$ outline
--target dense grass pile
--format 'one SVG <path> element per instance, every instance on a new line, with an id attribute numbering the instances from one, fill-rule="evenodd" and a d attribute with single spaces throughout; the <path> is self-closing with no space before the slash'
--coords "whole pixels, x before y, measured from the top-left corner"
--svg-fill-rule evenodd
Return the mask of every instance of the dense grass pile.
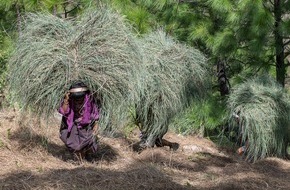
<path id="1" fill-rule="evenodd" d="M 229 117 L 234 130 L 239 131 L 243 141 L 248 141 L 248 144 L 246 156 L 247 160 L 254 161 L 270 156 L 284 157 L 287 153 L 287 146 L 289 142 L 290 124 L 290 100 L 288 95 L 281 86 L 268 76 L 262 76 L 262 77 L 251 79 L 235 87 L 228 100 L 228 106 L 232 114 L 236 113 L 239 117 L 239 122 L 233 114 Z"/>
<path id="2" fill-rule="evenodd" d="M 206 58 L 198 51 L 191 47 L 178 43 L 172 38 L 161 31 L 158 31 L 147 35 L 140 39 L 139 43 L 145 58 L 143 65 L 146 69 L 146 73 L 143 78 L 144 84 L 145 86 L 140 91 L 140 99 L 135 103 L 136 115 L 136 122 L 140 127 L 141 131 L 147 136 L 147 142 L 150 146 L 154 144 L 155 139 L 163 136 L 167 132 L 169 123 L 170 123 L 175 115 L 189 105 L 189 104 L 194 97 L 199 97 L 206 91 L 208 75 L 206 65 Z"/>
<path id="3" fill-rule="evenodd" d="M 138 65 L 142 61 L 142 56 L 134 40 L 134 36 L 123 17 L 106 7 L 100 7 L 94 11 L 87 11 L 87 13 L 73 20 L 64 20 L 53 15 L 37 14 L 31 14 L 27 16 L 22 34 L 17 42 L 17 46 L 10 61 L 9 67 L 10 71 L 10 86 L 16 100 L 24 110 L 30 108 L 39 115 L 51 115 L 58 107 L 63 96 L 73 81 L 78 80 L 84 81 L 90 88 L 96 97 L 100 98 L 102 102 L 102 120 L 106 123 L 121 125 L 119 118 L 124 118 L 126 113 L 123 109 L 134 96 L 134 87 L 139 85 L 136 76 L 139 72 Z"/>

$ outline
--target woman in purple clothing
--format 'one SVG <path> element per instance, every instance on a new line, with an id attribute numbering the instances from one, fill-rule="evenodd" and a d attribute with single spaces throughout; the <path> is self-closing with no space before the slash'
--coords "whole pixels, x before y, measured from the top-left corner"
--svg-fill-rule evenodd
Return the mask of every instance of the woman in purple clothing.
<path id="1" fill-rule="evenodd" d="M 97 145 L 94 133 L 98 130 L 98 126 L 96 122 L 99 118 L 99 111 L 94 99 L 86 85 L 82 82 L 75 82 L 70 88 L 66 94 L 60 106 L 59 111 L 62 115 L 62 119 L 60 131 L 60 138 L 65 144 L 69 151 L 75 155 L 80 161 L 84 158 L 89 161 L 93 161 L 93 155 L 97 150 Z"/>

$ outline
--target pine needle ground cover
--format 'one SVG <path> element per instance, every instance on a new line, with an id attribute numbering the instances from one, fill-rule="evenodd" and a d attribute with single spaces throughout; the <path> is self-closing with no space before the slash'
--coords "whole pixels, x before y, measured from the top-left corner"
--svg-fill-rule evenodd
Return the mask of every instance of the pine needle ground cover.
<path id="1" fill-rule="evenodd" d="M 77 80 L 81 80 L 87 84 L 93 92 L 96 97 L 101 98 L 102 104 L 102 122 L 113 124 L 114 120 L 120 125 L 116 118 L 123 118 L 122 113 L 126 113 L 123 109 L 134 95 L 135 91 L 131 89 L 136 85 L 135 74 L 139 74 L 137 64 L 141 62 L 141 56 L 130 28 L 123 17 L 117 14 L 106 7 L 99 7 L 96 11 L 90 10 L 85 14 L 73 20 L 66 20 L 47 14 L 31 14 L 27 16 L 22 34 L 17 42 L 17 46 L 9 63 L 11 91 L 23 110 L 31 109 L 39 115 L 51 115 L 58 107 L 62 98 L 73 81 Z"/>
<path id="2" fill-rule="evenodd" d="M 166 134 L 166 138 L 179 143 L 183 150 L 169 151 L 165 148 L 147 149 L 140 153 L 134 153 L 129 148 L 128 138 L 138 138 L 138 132 L 127 138 L 110 138 L 101 136 L 97 162 L 78 164 L 69 159 L 69 155 L 63 144 L 59 139 L 57 127 L 59 123 L 52 120 L 50 127 L 46 127 L 46 121 L 42 120 L 39 128 L 39 122 L 26 117 L 19 122 L 19 114 L 7 109 L 1 112 L 0 117 L 0 159 L 1 166 L 0 175 L 0 189 L 18 190 L 23 189 L 80 190 L 113 189 L 118 190 L 157 189 L 161 190 L 166 189 L 178 190 L 207 189 L 286 189 L 290 186 L 290 161 L 277 158 L 268 158 L 252 164 L 246 163 L 232 154 L 235 153 L 221 151 L 216 145 L 207 139 L 194 136 L 181 136 L 170 131 Z M 198 148 L 194 153 L 190 150 L 184 148 L 194 146 Z"/>
<path id="3" fill-rule="evenodd" d="M 146 69 L 146 74 L 143 78 L 146 84 L 140 92 L 140 99 L 135 103 L 136 117 L 136 123 L 140 126 L 140 130 L 148 137 L 146 141 L 149 146 L 153 146 L 156 138 L 162 138 L 167 131 L 170 123 L 175 115 L 189 105 L 189 104 L 194 97 L 200 97 L 207 89 L 208 75 L 206 65 L 207 60 L 200 52 L 191 47 L 186 46 L 175 41 L 172 37 L 168 36 L 162 31 L 156 31 L 143 37 L 139 41 L 140 46 L 145 59 L 143 65 Z"/>
<path id="4" fill-rule="evenodd" d="M 281 86 L 268 76 L 262 76 L 262 77 L 251 79 L 242 84 L 236 86 L 228 99 L 228 106 L 231 114 L 230 118 L 231 124 L 234 130 L 239 131 L 243 142 L 248 141 L 248 146 L 246 143 L 246 160 L 255 161 L 270 156 L 285 157 L 287 153 L 287 145 L 289 144 L 290 122 L 290 100 L 288 95 Z M 235 113 L 239 116 L 239 120 L 235 117 Z"/>

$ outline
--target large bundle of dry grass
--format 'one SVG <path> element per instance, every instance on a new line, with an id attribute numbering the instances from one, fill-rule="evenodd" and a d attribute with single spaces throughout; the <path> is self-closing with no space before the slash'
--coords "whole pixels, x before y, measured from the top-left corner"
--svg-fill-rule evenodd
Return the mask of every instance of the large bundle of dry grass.
<path id="1" fill-rule="evenodd" d="M 250 161 L 254 161 L 270 156 L 284 157 L 287 153 L 287 146 L 290 141 L 289 137 L 290 131 L 290 98 L 280 85 L 276 83 L 273 79 L 268 76 L 257 77 L 235 87 L 228 100 L 228 106 L 232 114 L 230 118 L 233 129 L 239 131 L 243 141 L 247 142 L 246 147 L 246 159 Z M 237 120 L 236 114 L 238 115 L 239 119 Z"/>
<path id="2" fill-rule="evenodd" d="M 101 97 L 102 101 L 102 120 L 108 123 L 110 117 L 115 119 L 125 113 L 123 108 L 132 96 L 135 91 L 131 89 L 136 85 L 135 75 L 139 74 L 137 66 L 141 61 L 141 55 L 136 44 L 130 28 L 126 25 L 126 21 L 120 15 L 113 12 L 108 7 L 100 7 L 94 11 L 90 11 L 78 18 L 73 20 L 64 20 L 55 16 L 46 14 L 32 14 L 28 15 L 25 26 L 9 65 L 10 71 L 10 85 L 15 98 L 24 109 L 30 108 L 36 113 L 40 115 L 51 115 L 58 107 L 63 96 L 73 81 L 78 80 L 82 80 L 88 85 L 95 95 Z"/>
<path id="3" fill-rule="evenodd" d="M 169 123 L 174 116 L 190 103 L 190 101 L 194 96 L 198 97 L 201 93 L 206 91 L 207 78 L 206 59 L 200 52 L 191 47 L 178 43 L 172 38 L 161 31 L 157 31 L 141 38 L 139 42 L 145 58 L 143 65 L 146 69 L 146 72 L 143 72 L 144 76 L 140 76 L 146 85 L 142 87 L 140 98 L 135 104 L 136 112 L 136 122 L 140 127 L 143 134 L 147 136 L 147 145 L 152 146 L 156 138 L 161 138 L 167 132 Z"/>

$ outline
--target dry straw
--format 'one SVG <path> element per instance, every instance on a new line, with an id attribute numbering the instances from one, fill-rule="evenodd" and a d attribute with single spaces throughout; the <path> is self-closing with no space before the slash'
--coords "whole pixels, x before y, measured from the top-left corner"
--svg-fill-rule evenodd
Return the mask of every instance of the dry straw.
<path id="1" fill-rule="evenodd" d="M 94 11 L 89 11 L 80 17 L 73 20 L 66 20 L 47 14 L 29 14 L 26 19 L 26 24 L 23 31 L 9 65 L 11 90 L 16 100 L 24 110 L 30 108 L 39 115 L 49 116 L 57 109 L 63 96 L 73 81 L 78 80 L 84 81 L 90 88 L 96 97 L 101 97 L 102 101 L 102 111 L 103 115 L 102 120 L 108 124 L 109 120 L 111 124 L 120 124 L 121 120 L 116 119 L 121 117 L 122 113 L 127 113 L 123 109 L 134 95 L 133 87 L 136 86 L 135 74 L 139 73 L 138 66 L 142 57 L 135 42 L 134 37 L 131 31 L 123 17 L 106 7 L 100 7 Z"/>
<path id="2" fill-rule="evenodd" d="M 278 84 L 269 76 L 263 76 L 247 80 L 246 82 L 235 87 L 228 100 L 228 106 L 233 115 L 230 116 L 230 120 L 234 130 L 238 130 L 244 142 L 248 141 L 248 147 L 246 143 L 246 156 L 247 160 L 254 161 L 270 156 L 284 157 L 287 153 L 287 144 L 289 143 L 290 121 L 290 101 L 289 97 L 282 87 Z M 239 120 L 236 120 L 234 114 L 239 114 Z"/>
<path id="3" fill-rule="evenodd" d="M 149 146 L 153 145 L 156 138 L 161 138 L 167 132 L 169 123 L 174 116 L 190 103 L 193 97 L 197 97 L 206 91 L 208 74 L 207 76 L 206 62 L 206 58 L 198 51 L 191 47 L 179 43 L 172 38 L 161 31 L 158 31 L 147 35 L 140 39 L 139 43 L 145 58 L 143 65 L 146 69 L 146 71 L 142 79 L 146 85 L 141 92 L 139 101 L 137 101 L 135 105 L 136 111 L 136 122 L 140 127 L 141 131 L 147 136 L 147 142 Z"/>

